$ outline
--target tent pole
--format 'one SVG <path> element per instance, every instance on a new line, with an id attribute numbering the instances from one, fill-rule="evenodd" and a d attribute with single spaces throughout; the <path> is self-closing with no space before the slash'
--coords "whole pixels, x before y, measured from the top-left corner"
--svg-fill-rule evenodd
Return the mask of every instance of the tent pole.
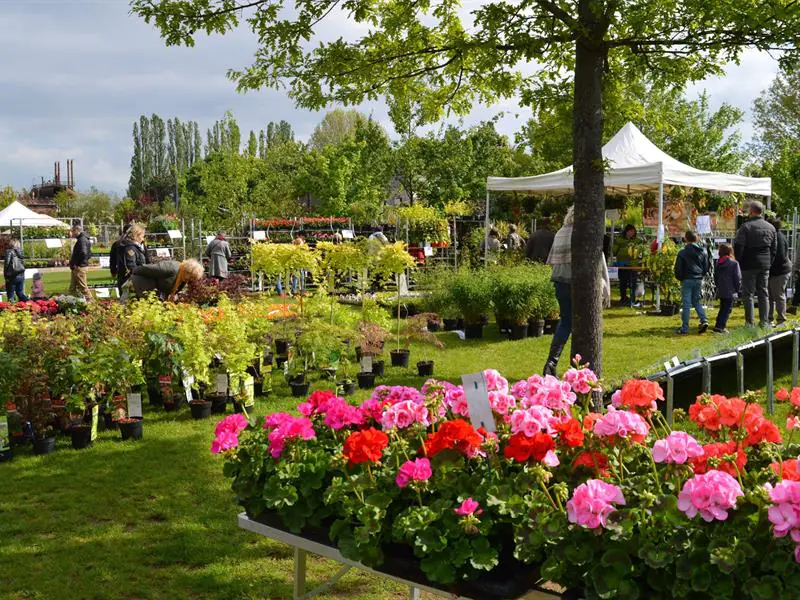
<path id="1" fill-rule="evenodd" d="M 657 247 L 660 252 L 664 239 L 663 210 L 664 193 L 663 174 L 662 176 L 662 180 L 659 185 L 658 204 L 658 218 L 657 241 Z M 656 287 L 655 295 L 656 299 L 656 310 L 660 312 L 660 288 Z"/>
<path id="2" fill-rule="evenodd" d="M 487 185 L 486 193 L 485 210 L 485 227 L 484 250 L 484 265 L 487 266 L 488 264 L 488 250 L 489 228 L 490 221 L 489 214 L 490 205 L 489 196 L 489 190 Z"/>
<path id="3" fill-rule="evenodd" d="M 771 210 L 771 195 L 769 196 L 767 196 L 767 210 Z"/>

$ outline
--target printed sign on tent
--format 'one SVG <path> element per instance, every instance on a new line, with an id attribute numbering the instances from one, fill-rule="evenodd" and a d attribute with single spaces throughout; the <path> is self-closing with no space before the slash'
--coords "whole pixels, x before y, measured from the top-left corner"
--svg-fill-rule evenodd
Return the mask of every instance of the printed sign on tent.
<path id="1" fill-rule="evenodd" d="M 262 241 L 266 240 L 266 231 L 262 230 L 257 230 L 253 232 L 253 239 L 257 241 Z"/>
<path id="2" fill-rule="evenodd" d="M 485 428 L 489 432 L 494 433 L 496 428 L 494 419 L 488 397 L 487 387 L 483 372 L 461 376 L 462 382 L 469 410 L 471 423 L 477 429 L 481 427 Z"/>
<path id="3" fill-rule="evenodd" d="M 156 248 L 156 256 L 160 258 L 169 258 L 171 257 L 170 250 L 169 248 Z"/>
<path id="4" fill-rule="evenodd" d="M 46 248 L 51 249 L 58 249 L 62 247 L 62 239 L 49 238 L 45 240 L 45 244 Z"/>
<path id="5" fill-rule="evenodd" d="M 711 223 L 711 217 L 708 215 L 699 215 L 696 220 L 696 227 L 697 233 L 702 234 L 711 234 L 712 230 Z"/>
<path id="6" fill-rule="evenodd" d="M 142 397 L 141 393 L 130 393 L 127 395 L 128 417 L 135 418 L 143 418 L 142 407 Z"/>
<path id="7" fill-rule="evenodd" d="M 178 230 L 168 230 L 167 232 L 170 239 L 181 239 L 182 237 L 182 233 Z"/>
<path id="8" fill-rule="evenodd" d="M 102 268 L 109 268 L 110 266 L 110 257 L 108 256 L 103 256 L 99 257 L 99 266 Z"/>

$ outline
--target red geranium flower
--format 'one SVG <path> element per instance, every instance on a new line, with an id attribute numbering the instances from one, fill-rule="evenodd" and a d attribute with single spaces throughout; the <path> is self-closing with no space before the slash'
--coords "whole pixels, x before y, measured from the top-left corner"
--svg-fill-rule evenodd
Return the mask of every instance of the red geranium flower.
<path id="1" fill-rule="evenodd" d="M 790 396 L 789 391 L 785 388 L 781 388 L 776 392 L 775 397 L 776 400 L 781 402 L 788 401 Z"/>
<path id="2" fill-rule="evenodd" d="M 370 428 L 365 430 L 352 433 L 345 441 L 343 448 L 343 453 L 351 465 L 368 462 L 373 463 L 377 462 L 381 459 L 383 450 L 388 446 L 389 440 L 387 434 L 373 428 Z"/>
<path id="3" fill-rule="evenodd" d="M 604 477 L 609 475 L 608 469 L 609 463 L 608 458 L 603 453 L 596 451 L 586 451 L 579 454 L 575 459 L 572 464 L 574 468 L 582 467 L 587 469 L 599 476 Z"/>
<path id="4" fill-rule="evenodd" d="M 790 398 L 790 403 L 795 406 L 800 407 L 800 387 L 796 387 L 791 391 Z"/>
<path id="5" fill-rule="evenodd" d="M 654 400 L 664 400 L 663 391 L 658 383 L 654 381 L 644 380 L 628 380 L 623 386 L 621 390 L 620 399 L 621 404 L 629 408 L 641 408 L 650 409 Z"/>
<path id="6" fill-rule="evenodd" d="M 600 419 L 603 415 L 599 413 L 591 412 L 585 416 L 583 420 L 583 427 L 588 431 L 593 431 L 594 425 L 596 421 Z"/>
<path id="7" fill-rule="evenodd" d="M 778 462 L 771 463 L 770 466 L 774 473 L 783 479 L 794 481 L 800 481 L 800 462 L 796 459 L 791 459 L 787 460 L 784 460 L 782 464 Z"/>
<path id="8" fill-rule="evenodd" d="M 424 444 L 424 451 L 427 456 L 432 457 L 446 449 L 455 450 L 468 457 L 473 455 L 480 447 L 483 440 L 473 426 L 462 419 L 444 422 L 437 432 L 429 434 Z"/>
<path id="9" fill-rule="evenodd" d="M 547 453 L 555 448 L 555 442 L 551 436 L 542 432 L 537 433 L 532 437 L 526 436 L 522 431 L 511 436 L 508 444 L 503 451 L 506 458 L 520 462 L 526 462 L 532 458 L 541 462 Z"/>
<path id="10" fill-rule="evenodd" d="M 757 414 L 752 415 L 748 414 L 745 418 L 745 427 L 748 435 L 744 442 L 744 446 L 751 446 L 756 445 L 762 442 L 781 443 L 782 440 L 780 431 L 776 425 L 771 421 Z M 760 414 L 760 407 L 758 407 Z"/>
<path id="11" fill-rule="evenodd" d="M 703 445 L 704 455 L 700 457 L 689 459 L 696 474 L 702 474 L 715 469 L 725 472 L 735 477 L 738 475 L 738 471 L 742 471 L 747 462 L 747 458 L 743 450 L 737 446 L 736 442 L 717 442 Z M 730 462 L 721 460 L 723 456 L 736 454 L 735 466 Z M 720 459 L 718 466 L 714 467 L 708 465 L 709 458 L 716 458 Z"/>
<path id="12" fill-rule="evenodd" d="M 555 424 L 555 428 L 559 436 L 559 441 L 565 445 L 571 447 L 576 447 L 581 446 L 584 442 L 584 434 L 579 421 L 573 418 L 573 419 Z"/>

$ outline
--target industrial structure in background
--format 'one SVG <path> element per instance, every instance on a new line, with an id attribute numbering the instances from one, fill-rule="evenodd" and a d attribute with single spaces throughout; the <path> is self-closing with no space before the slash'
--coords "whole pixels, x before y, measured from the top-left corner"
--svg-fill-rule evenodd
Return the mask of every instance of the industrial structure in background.
<path id="1" fill-rule="evenodd" d="M 19 202 L 38 213 L 55 216 L 57 212 L 57 205 L 54 198 L 61 192 L 75 193 L 74 162 L 71 158 L 66 163 L 66 181 L 62 181 L 60 160 L 54 163 L 54 179 L 46 181 L 42 176 L 40 184 L 34 184 L 29 192 L 20 194 L 18 198 Z"/>

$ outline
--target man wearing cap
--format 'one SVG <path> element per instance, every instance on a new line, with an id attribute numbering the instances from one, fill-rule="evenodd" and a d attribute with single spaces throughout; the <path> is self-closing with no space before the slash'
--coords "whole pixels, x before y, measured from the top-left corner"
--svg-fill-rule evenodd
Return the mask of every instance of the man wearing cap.
<path id="1" fill-rule="evenodd" d="M 777 251 L 777 234 L 775 228 L 763 218 L 764 205 L 760 202 L 754 201 L 750 203 L 749 218 L 739 229 L 734 240 L 734 252 L 742 271 L 742 286 L 746 325 L 754 326 L 754 294 L 758 297 L 759 326 L 768 328 L 769 293 L 768 289 L 770 269 Z"/>

